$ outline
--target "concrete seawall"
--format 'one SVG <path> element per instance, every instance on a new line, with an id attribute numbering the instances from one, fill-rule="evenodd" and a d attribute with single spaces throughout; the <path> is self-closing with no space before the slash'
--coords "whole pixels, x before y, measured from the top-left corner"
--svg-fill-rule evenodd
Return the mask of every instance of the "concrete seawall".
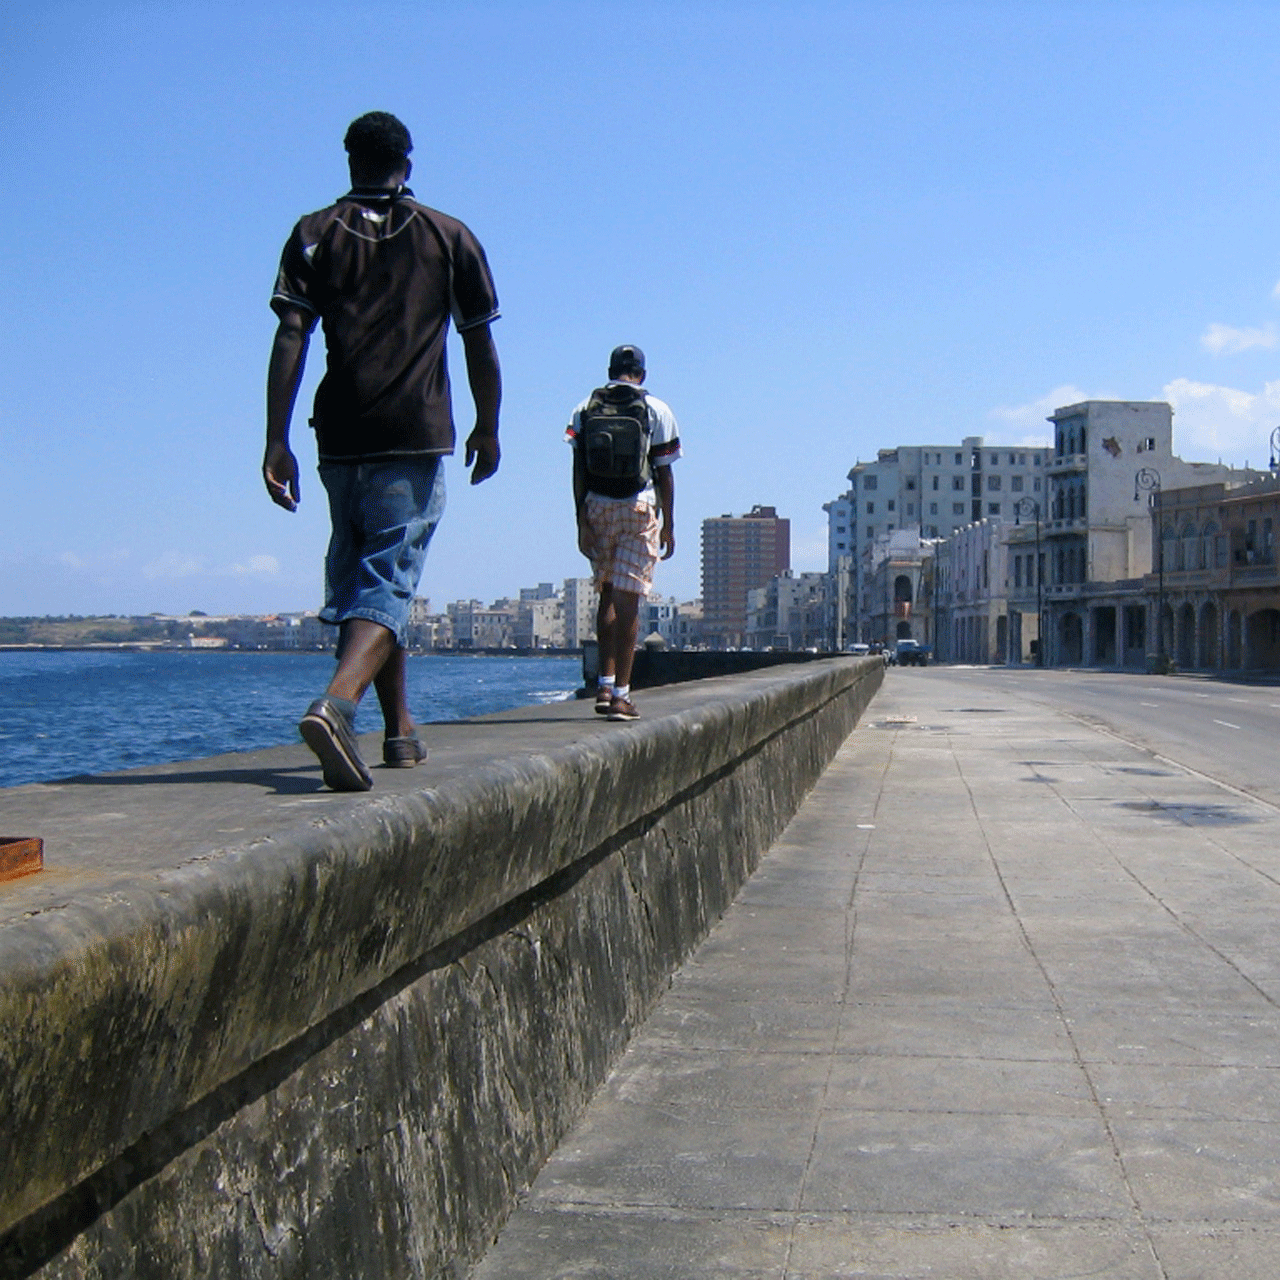
<path id="1" fill-rule="evenodd" d="M 128 877 L 82 871 L 56 902 L 32 882 L 9 885 L 0 926 L 0 1064 L 7 1094 L 0 1129 L 0 1276 L 461 1276 L 581 1108 L 681 960 L 723 910 L 859 718 L 884 674 L 878 661 L 839 659 L 718 680 L 646 697 L 644 721 L 603 726 L 582 703 L 528 718 L 520 752 L 499 734 L 482 762 L 431 776 L 339 804 L 235 847 L 183 842 L 170 867 Z M 145 784 L 128 798 L 144 812 Z"/>

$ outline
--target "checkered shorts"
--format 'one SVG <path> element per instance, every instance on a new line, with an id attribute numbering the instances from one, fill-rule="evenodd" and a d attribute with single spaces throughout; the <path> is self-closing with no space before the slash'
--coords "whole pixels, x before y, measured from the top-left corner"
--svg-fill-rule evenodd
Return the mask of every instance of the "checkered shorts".
<path id="1" fill-rule="evenodd" d="M 585 504 L 585 520 L 594 540 L 592 563 L 597 591 L 607 583 L 616 589 L 646 595 L 651 589 L 654 569 L 660 554 L 660 527 L 656 505 L 651 497 L 640 495 L 632 499 L 610 499 L 588 492 Z"/>

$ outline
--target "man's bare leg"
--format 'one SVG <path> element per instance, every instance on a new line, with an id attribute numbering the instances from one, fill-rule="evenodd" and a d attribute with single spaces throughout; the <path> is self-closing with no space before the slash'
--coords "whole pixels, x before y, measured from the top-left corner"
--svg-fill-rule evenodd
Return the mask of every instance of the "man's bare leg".
<path id="1" fill-rule="evenodd" d="M 320 761 L 325 784 L 338 791 L 360 791 L 369 789 L 373 780 L 360 756 L 354 729 L 356 704 L 386 666 L 398 647 L 393 633 L 385 627 L 365 619 L 351 619 L 341 624 L 337 668 L 324 696 L 313 703 L 298 726 L 304 740 Z M 393 674 L 388 680 L 388 691 L 395 697 L 395 665 L 393 660 Z"/>
<path id="2" fill-rule="evenodd" d="M 409 738 L 415 736 L 415 726 L 407 702 L 406 667 L 406 650 L 398 644 L 385 661 L 373 681 L 384 719 L 386 738 Z"/>
<path id="3" fill-rule="evenodd" d="M 337 668 L 326 692 L 330 696 L 358 703 L 398 647 L 393 632 L 382 625 L 366 619 L 356 618 L 341 623 Z"/>
<path id="4" fill-rule="evenodd" d="M 616 677 L 616 660 L 614 646 L 615 616 L 613 590 L 611 584 L 606 583 L 601 588 L 597 616 L 597 642 L 599 674 L 605 677 Z"/>
<path id="5" fill-rule="evenodd" d="M 639 624 L 638 611 L 640 593 L 612 589 L 611 594 L 613 614 L 611 632 L 612 664 L 617 687 L 629 688 Z"/>

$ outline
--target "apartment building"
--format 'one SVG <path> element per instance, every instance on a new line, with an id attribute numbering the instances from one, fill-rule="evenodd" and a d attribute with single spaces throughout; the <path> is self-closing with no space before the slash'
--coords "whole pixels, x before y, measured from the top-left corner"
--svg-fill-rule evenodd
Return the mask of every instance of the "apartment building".
<path id="1" fill-rule="evenodd" d="M 830 633 L 828 599 L 829 575 L 815 572 L 788 573 L 773 577 L 766 585 L 748 590 L 745 646 L 752 649 L 804 650 L 811 648 L 828 649 Z"/>
<path id="2" fill-rule="evenodd" d="M 1187 462 L 1172 452 L 1172 406 L 1163 402 L 1089 401 L 1059 408 L 1048 420 L 1054 427 L 1054 449 L 1045 469 L 1048 486 L 1038 516 L 1045 579 L 1041 587 L 1046 661 L 1052 665 L 1140 666 L 1148 653 L 1163 647 L 1144 580 L 1153 570 L 1152 509 L 1164 506 L 1164 494 L 1172 490 L 1263 479 L 1263 473 L 1212 463 Z M 1018 562 L 1029 563 L 1031 528 L 1026 522 L 1009 539 L 1016 580 Z M 1028 591 L 1025 586 L 1017 607 L 1025 606 Z"/>
<path id="3" fill-rule="evenodd" d="M 599 597 L 592 578 L 565 578 L 562 585 L 564 646 L 570 649 L 580 648 L 584 642 L 595 639 L 596 617 Z"/>
<path id="4" fill-rule="evenodd" d="M 756 505 L 744 516 L 725 515 L 703 520 L 701 558 L 703 613 L 703 633 L 706 643 L 716 648 L 739 647 L 745 642 L 748 590 L 765 585 L 773 577 L 790 569 L 790 520 L 778 516 L 775 507 Z"/>
<path id="5" fill-rule="evenodd" d="M 831 574 L 848 571 L 848 596 L 838 612 L 848 619 L 845 639 L 879 639 L 870 620 L 878 607 L 873 580 L 878 560 L 873 552 L 879 540 L 908 528 L 925 540 L 946 539 L 965 526 L 985 520 L 1012 522 L 1018 501 L 1029 496 L 1043 504 L 1044 468 L 1051 451 L 1043 447 L 990 446 L 979 436 L 970 436 L 953 445 L 901 446 L 880 451 L 873 462 L 858 462 L 848 473 L 850 489 L 823 507 L 828 516 L 828 563 Z"/>
<path id="6" fill-rule="evenodd" d="M 940 661 L 976 664 L 1004 663 L 1007 659 L 1010 639 L 1006 589 L 1008 545 L 1004 537 L 1007 526 L 995 520 L 983 520 L 958 530 L 949 538 L 936 544 L 934 555 L 934 598 L 936 649 Z"/>
<path id="7" fill-rule="evenodd" d="M 1231 671 L 1280 669 L 1280 578 L 1276 542 L 1280 527 L 1280 478 L 1272 476 L 1241 483 L 1219 483 L 1161 491 L 1157 509 L 1159 544 L 1151 548 L 1156 568 L 1145 584 L 1147 599 L 1154 593 L 1164 632 L 1164 651 L 1181 670 Z"/>

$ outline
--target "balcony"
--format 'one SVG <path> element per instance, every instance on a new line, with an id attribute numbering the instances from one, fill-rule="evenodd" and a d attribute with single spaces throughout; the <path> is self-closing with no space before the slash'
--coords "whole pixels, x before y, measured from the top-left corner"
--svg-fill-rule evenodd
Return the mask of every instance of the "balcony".
<path id="1" fill-rule="evenodd" d="M 1058 455 L 1049 459 L 1046 464 L 1046 472 L 1050 475 L 1078 472 L 1087 470 L 1087 455 L 1083 453 Z"/>
<path id="2" fill-rule="evenodd" d="M 1073 518 L 1059 518 L 1046 521 L 1043 526 L 1044 536 L 1061 536 L 1086 533 L 1089 527 L 1088 517 L 1078 516 Z"/>

